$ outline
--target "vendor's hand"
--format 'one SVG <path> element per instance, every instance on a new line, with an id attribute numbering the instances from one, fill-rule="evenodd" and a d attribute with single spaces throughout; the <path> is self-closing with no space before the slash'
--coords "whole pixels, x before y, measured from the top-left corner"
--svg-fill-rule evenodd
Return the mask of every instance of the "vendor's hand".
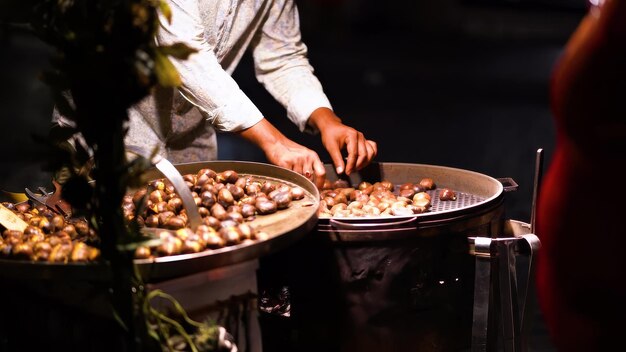
<path id="1" fill-rule="evenodd" d="M 326 172 L 323 164 L 318 155 L 314 151 L 292 141 L 278 131 L 268 120 L 264 119 L 255 125 L 238 133 L 243 137 L 255 144 L 262 149 L 270 163 L 286 168 L 301 174 L 308 178 L 315 183 L 318 188 L 321 188 L 324 184 Z"/>
<path id="2" fill-rule="evenodd" d="M 314 151 L 296 143 L 288 139 L 273 144 L 265 151 L 265 155 L 270 163 L 287 168 L 303 175 L 313 181 L 320 190 L 324 183 L 326 174 L 324 166 L 318 155 Z"/>
<path id="3" fill-rule="evenodd" d="M 348 175 L 355 170 L 359 170 L 368 165 L 377 154 L 377 146 L 376 142 L 366 139 L 362 133 L 353 128 L 343 124 L 333 111 L 327 108 L 318 108 L 310 116 L 309 123 L 320 131 L 322 142 L 329 154 L 335 166 L 337 174 L 344 172 Z M 347 159 L 345 163 L 341 152 L 345 148 L 347 152 Z"/>

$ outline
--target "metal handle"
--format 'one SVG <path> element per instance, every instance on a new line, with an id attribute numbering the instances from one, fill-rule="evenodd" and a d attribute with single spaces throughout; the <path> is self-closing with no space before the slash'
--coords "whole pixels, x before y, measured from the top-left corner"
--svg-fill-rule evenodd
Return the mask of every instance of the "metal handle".
<path id="1" fill-rule="evenodd" d="M 377 229 L 383 229 L 389 227 L 393 227 L 401 225 L 405 225 L 413 222 L 418 218 L 415 216 L 407 219 L 397 220 L 391 220 L 387 222 L 369 222 L 361 224 L 357 224 L 348 222 L 341 221 L 333 218 L 329 219 L 329 223 L 333 228 L 344 229 L 358 229 L 375 227 Z"/>
<path id="2" fill-rule="evenodd" d="M 151 161 L 155 166 L 172 184 L 179 196 L 187 213 L 189 225 L 194 231 L 202 223 L 202 219 L 198 211 L 198 208 L 188 187 L 180 173 L 171 162 L 166 159 L 156 155 Z M 133 153 L 146 157 L 148 153 L 140 147 L 132 146 L 127 146 L 127 150 Z"/>
<path id="3" fill-rule="evenodd" d="M 528 338 L 531 328 L 532 316 L 535 305 L 535 275 L 536 253 L 540 248 L 541 244 L 539 238 L 534 234 L 526 234 L 521 236 L 527 245 L 525 249 L 526 249 L 528 257 L 528 272 L 525 290 L 521 294 L 522 299 L 520 304 L 521 318 L 521 345 L 522 351 L 528 351 Z"/>
<path id="4" fill-rule="evenodd" d="M 531 232 L 535 234 L 536 228 L 536 213 L 537 203 L 539 195 L 542 180 L 543 170 L 543 149 L 539 148 L 536 153 L 535 170 L 533 192 L 532 198 L 531 221 L 530 223 L 531 227 Z"/>
<path id="5" fill-rule="evenodd" d="M 504 177 L 506 178 L 497 178 L 496 180 L 500 182 L 503 186 L 503 188 L 504 192 L 508 192 L 515 191 L 519 188 L 519 186 L 513 179 L 509 177 Z"/>

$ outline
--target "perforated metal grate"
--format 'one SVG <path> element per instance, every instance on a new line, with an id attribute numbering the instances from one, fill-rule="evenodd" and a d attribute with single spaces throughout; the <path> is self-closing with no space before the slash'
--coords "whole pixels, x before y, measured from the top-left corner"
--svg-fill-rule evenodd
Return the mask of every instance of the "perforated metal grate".
<path id="1" fill-rule="evenodd" d="M 481 197 L 471 194 L 459 192 L 455 191 L 457 199 L 453 201 L 452 200 L 442 201 L 439 198 L 439 191 L 442 189 L 438 187 L 437 189 L 431 190 L 426 192 L 431 196 L 431 201 L 432 207 L 430 211 L 433 212 L 462 209 L 469 206 L 485 201 L 485 198 Z"/>

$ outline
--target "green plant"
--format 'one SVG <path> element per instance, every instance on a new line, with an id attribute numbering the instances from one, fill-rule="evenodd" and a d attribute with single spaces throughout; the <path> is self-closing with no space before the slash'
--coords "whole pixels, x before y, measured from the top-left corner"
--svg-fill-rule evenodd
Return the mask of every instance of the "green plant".
<path id="1" fill-rule="evenodd" d="M 214 335 L 214 327 L 186 320 L 192 331 L 191 335 L 173 319 L 149 306 L 150 297 L 157 295 L 170 299 L 181 309 L 174 299 L 162 292 L 145 292 L 145 287 L 133 264 L 134 249 L 146 240 L 139 233 L 137 224 L 128 225 L 123 217 L 121 203 L 128 188 L 139 183 L 141 173 L 151 165 L 147 159 L 140 157 L 131 161 L 127 160 L 123 141 L 126 133 L 127 109 L 151 92 L 155 85 L 176 86 L 180 84 L 180 77 L 167 56 L 185 59 L 193 50 L 180 44 L 165 47 L 156 45 L 154 37 L 158 28 L 159 12 L 162 20 L 171 20 L 171 13 L 164 0 L 44 0 L 31 3 L 33 11 L 29 21 L 35 33 L 44 41 L 57 49 L 52 61 L 52 69 L 43 75 L 43 79 L 50 85 L 57 110 L 76 125 L 54 137 L 64 141 L 79 132 L 86 144 L 62 149 L 52 166 L 67 173 L 63 191 L 76 210 L 86 217 L 99 235 L 103 262 L 111 268 L 112 276 L 110 293 L 115 315 L 124 330 L 129 350 L 146 350 L 154 348 L 171 347 L 167 338 L 170 333 L 164 326 L 173 326 L 180 336 L 188 336 L 188 345 L 193 350 L 208 350 L 212 344 L 206 344 Z M 10 1 L 20 9 L 32 9 L 23 2 Z M 21 20 L 26 17 L 21 10 L 13 17 Z"/>

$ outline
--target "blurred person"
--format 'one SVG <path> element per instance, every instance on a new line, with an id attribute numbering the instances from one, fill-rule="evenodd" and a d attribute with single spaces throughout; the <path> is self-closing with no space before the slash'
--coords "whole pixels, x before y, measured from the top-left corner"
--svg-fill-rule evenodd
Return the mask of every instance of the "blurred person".
<path id="1" fill-rule="evenodd" d="M 626 0 L 594 0 L 590 9 L 569 40 L 553 74 L 551 85 L 551 101 L 557 132 L 555 152 L 544 179 L 538 204 L 537 233 L 542 242 L 542 249 L 539 253 L 537 277 L 538 298 L 553 342 L 559 351 L 611 351 L 622 344 L 622 334 L 626 327 L 626 227 L 623 222 L 626 211 L 626 204 L 622 190 L 620 165 L 626 164 Z"/>
<path id="2" fill-rule="evenodd" d="M 288 117 L 301 131 L 320 135 L 322 143 L 329 154 L 338 174 L 348 174 L 367 165 L 377 154 L 377 144 L 352 127 L 345 125 L 335 113 L 307 58 L 307 48 L 301 40 L 299 16 L 294 0 L 228 1 L 196 0 L 167 0 L 172 12 L 171 23 L 161 14 L 159 19 L 161 26 L 156 39 L 159 45 L 183 43 L 198 51 L 184 60 L 171 59 L 181 76 L 182 84 L 178 89 L 157 87 L 155 92 L 129 110 L 129 129 L 125 141 L 126 145 L 144 148 L 158 147 L 160 155 L 175 163 L 212 160 L 217 159 L 217 144 L 215 131 L 233 132 L 250 141 L 261 149 L 270 163 L 290 169 L 312 179 L 319 187 L 325 179 L 325 169 L 317 153 L 289 139 L 273 126 L 239 87 L 231 76 L 247 49 L 252 50 L 256 78 L 265 88 L 286 110 Z M 55 113 L 55 118 L 61 125 L 70 123 Z M 342 151 L 348 153 L 345 161 Z"/>

